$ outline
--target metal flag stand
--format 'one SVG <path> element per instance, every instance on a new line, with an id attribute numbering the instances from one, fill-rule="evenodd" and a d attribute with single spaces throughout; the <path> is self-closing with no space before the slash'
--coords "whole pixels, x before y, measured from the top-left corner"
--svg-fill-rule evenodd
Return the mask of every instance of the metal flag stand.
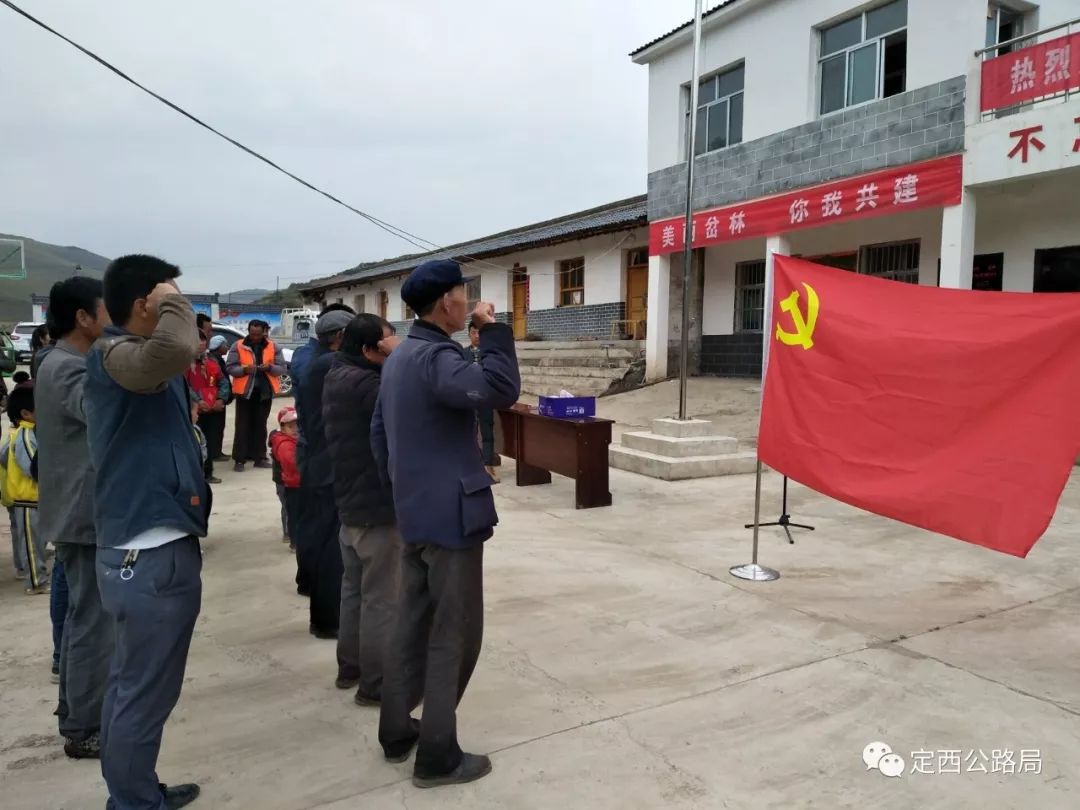
<path id="1" fill-rule="evenodd" d="M 789 544 L 794 544 L 795 542 L 790 530 L 792 528 L 814 531 L 815 527 L 810 525 L 797 523 L 791 521 L 791 517 L 788 511 L 788 494 L 789 480 L 786 474 L 783 479 L 781 514 L 776 521 L 768 522 L 759 524 L 760 527 L 782 527 L 787 535 Z M 744 528 L 753 528 L 755 524 L 745 524 Z"/>
<path id="2" fill-rule="evenodd" d="M 780 577 L 779 571 L 758 564 L 759 539 L 761 524 L 760 520 L 763 465 L 759 455 L 756 466 L 754 520 L 752 524 L 747 524 L 747 528 L 753 528 L 752 558 L 750 563 L 734 566 L 728 570 L 734 577 L 751 581 L 773 581 Z M 774 253 L 766 256 L 766 267 L 763 318 L 762 403 L 768 363 L 773 302 L 774 274 Z M 785 499 L 786 495 L 786 476 L 785 478 Z"/>

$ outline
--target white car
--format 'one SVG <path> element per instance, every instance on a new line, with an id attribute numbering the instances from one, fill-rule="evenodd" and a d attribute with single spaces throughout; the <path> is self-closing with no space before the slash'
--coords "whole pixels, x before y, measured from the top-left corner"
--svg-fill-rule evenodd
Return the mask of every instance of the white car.
<path id="1" fill-rule="evenodd" d="M 246 337 L 246 333 L 234 327 L 224 324 L 212 323 L 212 331 L 215 336 L 221 336 L 225 338 L 230 349 L 235 342 Z M 291 395 L 292 389 L 292 381 L 288 372 L 290 368 L 293 353 L 293 349 L 286 347 L 282 347 L 282 356 L 285 363 L 286 373 L 280 379 L 281 386 L 280 395 L 285 396 Z"/>
<path id="2" fill-rule="evenodd" d="M 32 354 L 31 343 L 31 337 L 34 331 L 43 324 L 39 322 L 18 322 L 10 334 L 12 342 L 14 344 L 17 354 L 19 364 L 29 363 Z"/>

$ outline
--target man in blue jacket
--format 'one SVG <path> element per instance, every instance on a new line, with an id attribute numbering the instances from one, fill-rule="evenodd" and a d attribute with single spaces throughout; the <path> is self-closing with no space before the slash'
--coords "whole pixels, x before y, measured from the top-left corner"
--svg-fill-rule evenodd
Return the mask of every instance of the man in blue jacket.
<path id="1" fill-rule="evenodd" d="M 464 279 L 458 263 L 442 259 L 417 266 L 402 287 L 402 298 L 419 316 L 407 339 L 389 356 L 383 368 L 379 399 L 372 422 L 372 452 L 392 484 L 396 514 L 402 539 L 397 623 L 388 650 L 383 684 L 379 736 L 387 761 L 402 762 L 417 745 L 412 783 L 420 788 L 460 783 L 481 778 L 492 770 L 489 757 L 463 753 L 456 739 L 456 709 L 479 657 L 483 626 L 482 560 L 484 542 L 492 536 L 497 520 L 491 486 L 476 439 L 475 410 L 509 408 L 520 395 L 520 380 L 512 329 L 495 321 L 493 305 L 481 301 L 472 314 L 479 327 L 479 359 L 476 363 L 451 336 L 464 329 L 469 314 Z M 409 717 L 422 698 L 424 704 L 422 724 Z"/>
<path id="2" fill-rule="evenodd" d="M 104 608 L 114 620 L 115 650 L 102 711 L 100 758 L 111 810 L 172 810 L 187 805 L 199 795 L 199 787 L 188 784 L 166 789 L 155 774 L 163 727 L 180 696 L 192 633 L 201 605 L 201 556 L 199 538 L 205 536 L 207 489 L 184 373 L 196 356 L 199 338 L 194 311 L 175 285 L 180 269 L 153 256 L 129 255 L 112 261 L 104 274 L 104 303 L 113 323 L 88 353 L 84 397 L 90 458 L 97 472 L 94 487 L 97 582 Z"/>

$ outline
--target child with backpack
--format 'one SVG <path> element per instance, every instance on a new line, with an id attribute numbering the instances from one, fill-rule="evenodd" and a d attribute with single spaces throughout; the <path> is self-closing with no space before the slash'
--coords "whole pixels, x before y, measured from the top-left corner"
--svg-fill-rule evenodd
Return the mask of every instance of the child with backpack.
<path id="1" fill-rule="evenodd" d="M 13 508 L 15 519 L 13 527 L 17 534 L 18 566 L 26 571 L 26 594 L 43 594 L 49 592 L 44 542 L 38 530 L 38 486 L 32 471 L 37 453 L 37 444 L 34 414 L 34 392 L 32 384 L 26 383 L 15 387 L 8 395 L 7 412 L 12 427 L 0 446 L 0 492 L 4 505 Z"/>

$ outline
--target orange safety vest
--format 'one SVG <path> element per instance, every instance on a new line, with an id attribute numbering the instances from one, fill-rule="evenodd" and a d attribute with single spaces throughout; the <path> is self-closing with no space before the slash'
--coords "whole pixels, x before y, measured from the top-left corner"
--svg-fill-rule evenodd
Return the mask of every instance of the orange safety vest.
<path id="1" fill-rule="evenodd" d="M 241 340 L 236 341 L 235 346 L 238 352 L 239 365 L 244 366 L 253 366 L 261 364 L 273 364 L 276 353 L 276 346 L 268 339 L 265 346 L 260 364 L 256 362 L 252 348 Z M 248 374 L 232 378 L 232 388 L 235 396 L 243 396 L 246 392 L 253 375 Z M 280 377 L 272 374 L 267 374 L 274 395 L 279 394 L 281 389 Z"/>

